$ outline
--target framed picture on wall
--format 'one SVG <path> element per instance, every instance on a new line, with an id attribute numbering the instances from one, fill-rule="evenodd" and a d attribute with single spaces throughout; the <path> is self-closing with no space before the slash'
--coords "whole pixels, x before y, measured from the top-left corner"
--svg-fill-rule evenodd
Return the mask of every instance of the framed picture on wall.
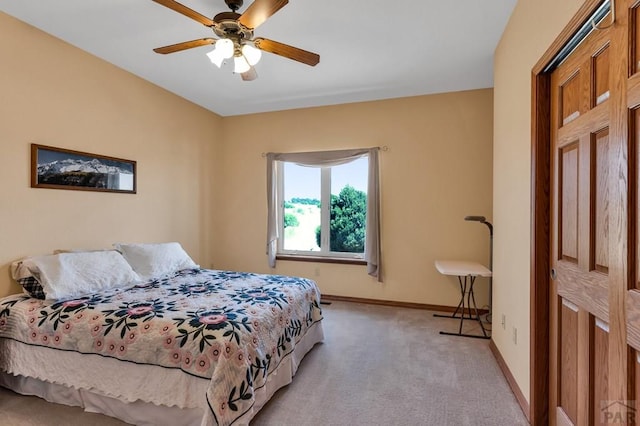
<path id="1" fill-rule="evenodd" d="M 31 144 L 31 187 L 44 188 L 129 193 L 136 193 L 136 162 L 129 160 L 35 144 Z"/>

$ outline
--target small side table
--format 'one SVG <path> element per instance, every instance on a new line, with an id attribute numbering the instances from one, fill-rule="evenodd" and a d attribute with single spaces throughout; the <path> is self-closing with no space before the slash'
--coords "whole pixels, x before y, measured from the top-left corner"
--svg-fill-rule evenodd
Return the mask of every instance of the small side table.
<path id="1" fill-rule="evenodd" d="M 477 277 L 491 277 L 492 273 L 488 268 L 476 262 L 466 261 L 446 261 L 436 260 L 435 265 L 436 269 L 443 275 L 457 276 L 460 285 L 461 299 L 456 309 L 452 315 L 448 315 L 434 314 L 434 317 L 453 318 L 460 319 L 459 331 L 455 333 L 440 331 L 440 334 L 489 339 L 490 337 L 482 322 L 476 305 L 473 287 Z M 483 335 L 465 334 L 462 332 L 464 321 L 465 319 L 477 321 L 481 328 Z M 468 314 L 466 317 L 465 310 Z"/>

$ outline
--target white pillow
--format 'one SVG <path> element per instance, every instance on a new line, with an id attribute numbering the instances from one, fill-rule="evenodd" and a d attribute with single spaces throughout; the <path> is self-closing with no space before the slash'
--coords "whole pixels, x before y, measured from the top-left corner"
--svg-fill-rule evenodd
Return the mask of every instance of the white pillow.
<path id="1" fill-rule="evenodd" d="M 68 253 L 32 257 L 21 260 L 20 269 L 25 268 L 35 277 L 42 286 L 46 299 L 58 299 L 71 298 L 96 293 L 113 288 L 124 287 L 140 281 L 140 278 L 126 261 L 121 254 L 114 250 L 107 251 Z"/>
<path id="2" fill-rule="evenodd" d="M 179 243 L 175 242 L 169 243 L 145 244 L 114 244 L 116 249 L 121 252 L 124 257 L 141 279 L 148 280 L 161 277 L 165 275 L 185 269 L 192 269 L 200 267 L 192 260 Z"/>

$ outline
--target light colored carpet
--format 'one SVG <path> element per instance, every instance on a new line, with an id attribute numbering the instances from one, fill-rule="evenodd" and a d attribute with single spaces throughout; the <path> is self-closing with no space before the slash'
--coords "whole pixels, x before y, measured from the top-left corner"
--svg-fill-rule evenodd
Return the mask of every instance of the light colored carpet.
<path id="1" fill-rule="evenodd" d="M 486 340 L 440 335 L 438 330 L 457 331 L 458 320 L 436 318 L 428 311 L 342 302 L 323 305 L 325 341 L 314 348 L 302 362 L 293 383 L 279 391 L 252 421 L 252 426 L 357 425 L 442 425 L 515 426 L 528 424 L 491 353 Z M 58 425 L 94 425 L 115 426 L 123 423 L 109 417 L 85 413 L 81 409 L 48 403 L 34 397 L 21 396 L 0 387 L 0 424 L 25 426 Z M 472 327 L 464 331 L 476 334 L 479 330 Z"/>

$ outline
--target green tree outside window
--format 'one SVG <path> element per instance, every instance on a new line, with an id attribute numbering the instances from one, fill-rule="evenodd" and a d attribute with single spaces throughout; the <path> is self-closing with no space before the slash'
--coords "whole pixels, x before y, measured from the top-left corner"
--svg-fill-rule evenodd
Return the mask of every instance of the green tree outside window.
<path id="1" fill-rule="evenodd" d="M 342 189 L 338 195 L 331 195 L 330 216 L 330 250 L 336 252 L 341 252 L 364 253 L 366 217 L 366 193 L 355 189 L 348 185 Z M 321 227 L 316 227 L 316 241 L 319 247 L 321 244 Z"/>

